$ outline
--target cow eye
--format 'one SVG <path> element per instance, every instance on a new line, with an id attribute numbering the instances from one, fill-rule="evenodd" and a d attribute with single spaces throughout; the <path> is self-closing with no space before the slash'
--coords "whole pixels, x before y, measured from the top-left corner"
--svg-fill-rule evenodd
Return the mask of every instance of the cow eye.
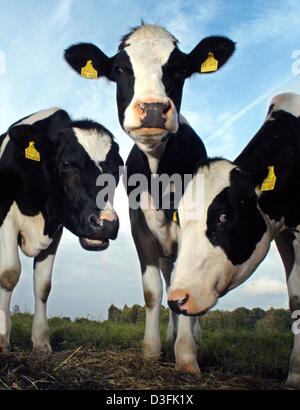
<path id="1" fill-rule="evenodd" d="M 220 224 L 225 224 L 223 223 L 227 222 L 227 215 L 225 213 L 221 213 L 223 214 L 220 214 L 218 220 Z"/>
<path id="2" fill-rule="evenodd" d="M 132 69 L 128 68 L 130 67 L 125 67 L 117 66 L 114 69 L 115 73 L 118 74 L 124 74 L 128 73 L 128 74 L 132 73 Z"/>
<path id="3" fill-rule="evenodd" d="M 62 164 L 62 169 L 65 169 L 63 170 L 70 168 L 71 166 L 70 162 L 66 161 L 63 161 Z"/>

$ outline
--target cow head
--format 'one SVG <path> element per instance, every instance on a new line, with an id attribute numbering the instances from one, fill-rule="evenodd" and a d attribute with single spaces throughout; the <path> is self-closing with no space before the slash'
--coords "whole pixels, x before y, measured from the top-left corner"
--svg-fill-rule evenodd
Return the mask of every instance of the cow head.
<path id="1" fill-rule="evenodd" d="M 110 239 L 115 239 L 117 235 L 119 226 L 119 220 L 112 206 L 112 198 L 106 198 L 106 202 L 99 205 L 97 198 L 102 189 L 113 194 L 119 180 L 119 166 L 123 165 L 118 146 L 111 133 L 100 124 L 90 121 L 80 121 L 72 122 L 66 112 L 60 110 L 52 116 L 49 128 L 39 127 L 39 123 L 32 125 L 21 125 L 13 126 L 9 131 L 9 136 L 19 148 L 19 152 L 23 155 L 29 146 L 33 146 L 38 158 L 26 158 L 26 153 L 23 160 L 26 173 L 31 167 L 34 172 L 36 178 L 39 174 L 41 184 L 47 184 L 47 189 L 49 196 L 47 207 L 48 216 L 57 220 L 74 234 L 80 238 L 81 245 L 88 250 L 102 250 L 108 247 Z M 98 179 L 104 173 L 112 176 L 107 181 L 111 181 L 111 187 L 103 183 L 99 186 Z"/>
<path id="2" fill-rule="evenodd" d="M 88 78 L 97 78 L 103 76 L 117 83 L 117 99 L 120 124 L 128 135 L 136 142 L 141 149 L 151 150 L 165 140 L 168 133 L 175 133 L 179 125 L 178 116 L 181 104 L 183 86 L 186 79 L 195 73 L 204 73 L 216 71 L 224 65 L 233 53 L 235 46 L 233 42 L 227 38 L 217 36 L 205 38 L 187 55 L 178 48 L 178 41 L 166 30 L 159 26 L 146 24 L 133 29 L 130 33 L 123 37 L 116 55 L 111 58 L 107 56 L 93 44 L 83 43 L 72 46 L 65 51 L 65 59 L 78 73 Z"/>
<path id="3" fill-rule="evenodd" d="M 246 280 L 254 271 L 258 265 L 265 257 L 270 247 L 271 237 L 267 224 L 258 207 L 258 193 L 250 177 L 239 168 L 227 160 L 210 160 L 200 167 L 198 172 L 189 185 L 179 205 L 179 217 L 182 234 L 179 253 L 173 280 L 168 297 L 170 308 L 176 312 L 188 315 L 195 315 L 202 314 L 215 305 L 219 297 Z M 202 177 L 198 182 L 204 183 L 204 194 L 201 215 L 190 214 L 188 203 L 184 200 L 186 196 L 191 197 L 191 191 L 199 189 L 196 185 L 197 175 Z"/>

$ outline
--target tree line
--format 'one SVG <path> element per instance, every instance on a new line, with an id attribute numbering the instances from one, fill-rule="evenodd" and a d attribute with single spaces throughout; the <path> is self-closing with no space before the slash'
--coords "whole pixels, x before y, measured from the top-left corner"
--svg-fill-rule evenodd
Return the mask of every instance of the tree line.
<path id="1" fill-rule="evenodd" d="M 266 311 L 260 308 L 246 309 L 248 308 L 240 307 L 232 311 L 215 310 L 211 311 L 199 319 L 202 327 L 209 330 L 224 329 L 258 330 L 265 331 L 279 331 L 284 332 L 291 329 L 291 315 L 289 311 L 284 309 L 278 309 L 272 308 Z M 136 324 L 145 321 L 145 307 L 138 305 L 134 305 L 130 307 L 126 305 L 121 309 L 112 304 L 111 305 L 108 310 L 108 321 L 123 323 L 129 323 Z M 168 322 L 169 310 L 163 306 L 161 306 L 161 318 L 163 322 Z"/>

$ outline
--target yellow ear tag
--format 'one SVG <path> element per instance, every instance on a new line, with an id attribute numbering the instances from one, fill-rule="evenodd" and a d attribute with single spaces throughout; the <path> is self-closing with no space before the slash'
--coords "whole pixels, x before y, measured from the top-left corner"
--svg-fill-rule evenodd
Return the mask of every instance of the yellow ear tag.
<path id="1" fill-rule="evenodd" d="M 35 147 L 35 142 L 31 141 L 30 140 L 29 145 L 25 150 L 25 157 L 30 160 L 40 162 L 40 154 Z"/>
<path id="2" fill-rule="evenodd" d="M 269 172 L 268 175 L 263 182 L 261 186 L 261 191 L 270 191 L 274 189 L 276 182 L 277 177 L 276 177 L 275 173 L 274 166 L 269 166 L 268 168 Z"/>
<path id="3" fill-rule="evenodd" d="M 177 211 L 174 211 L 172 218 L 173 222 L 177 223 L 178 221 L 177 215 Z"/>
<path id="4" fill-rule="evenodd" d="M 82 76 L 88 79 L 96 79 L 98 78 L 98 74 L 97 70 L 93 67 L 93 62 L 92 60 L 88 60 L 86 66 L 82 67 L 81 72 L 81 76 Z"/>
<path id="5" fill-rule="evenodd" d="M 201 73 L 212 72 L 217 71 L 218 69 L 218 60 L 215 59 L 213 53 L 211 52 L 208 53 L 208 58 L 202 63 L 201 68 Z"/>

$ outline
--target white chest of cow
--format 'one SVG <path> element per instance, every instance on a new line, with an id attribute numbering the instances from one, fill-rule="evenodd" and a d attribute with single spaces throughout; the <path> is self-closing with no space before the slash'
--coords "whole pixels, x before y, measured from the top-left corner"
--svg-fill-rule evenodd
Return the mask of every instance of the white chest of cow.
<path id="1" fill-rule="evenodd" d="M 12 230 L 16 232 L 20 235 L 20 246 L 23 252 L 26 256 L 33 257 L 37 256 L 42 250 L 47 248 L 51 244 L 52 240 L 49 236 L 45 235 L 44 234 L 45 221 L 41 213 L 40 213 L 35 216 L 29 216 L 23 215 L 18 206 L 15 202 L 12 205 L 3 225 L 2 229 L 4 230 L 4 237 L 10 238 Z"/>
<path id="2" fill-rule="evenodd" d="M 174 249 L 174 245 L 178 242 L 180 235 L 180 230 L 179 226 L 175 223 L 167 219 L 163 210 L 156 210 L 154 204 L 153 199 L 149 193 L 143 192 L 141 195 L 141 209 L 145 217 L 146 222 L 149 229 L 153 235 L 159 243 L 161 247 L 163 252 L 163 256 L 172 256 Z"/>

